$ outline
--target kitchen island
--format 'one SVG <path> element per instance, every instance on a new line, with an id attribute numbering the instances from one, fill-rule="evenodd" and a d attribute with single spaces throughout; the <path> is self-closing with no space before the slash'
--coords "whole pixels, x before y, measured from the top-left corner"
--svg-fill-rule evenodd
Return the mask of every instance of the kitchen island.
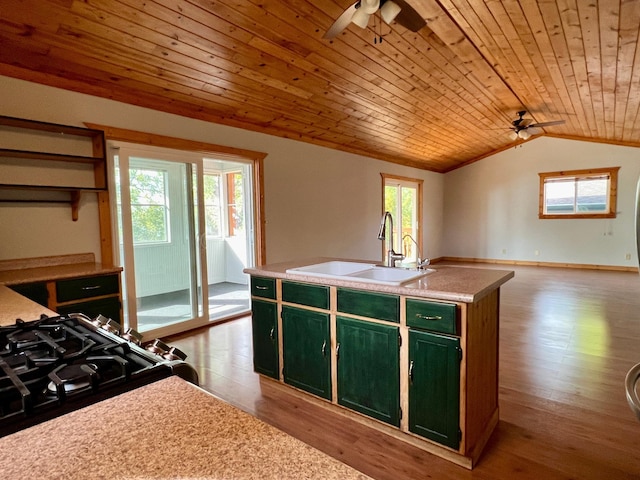
<path id="1" fill-rule="evenodd" d="M 173 376 L 70 413 L 0 439 L 0 471 L 5 479 L 35 478 L 46 479 L 149 479 L 154 478 L 235 480 L 332 479 L 338 480 L 365 479 L 369 477 L 217 398 L 201 389 L 177 377 Z"/>
<path id="2" fill-rule="evenodd" d="M 515 275 L 512 271 L 444 266 L 437 265 L 417 278 L 400 284 L 365 282 L 357 278 L 321 277 L 300 272 L 301 267 L 343 261 L 329 258 L 316 258 L 246 269 L 251 276 L 254 369 L 266 379 L 294 394 L 354 419 L 371 427 L 470 469 L 474 466 L 498 421 L 498 354 L 500 286 Z"/>

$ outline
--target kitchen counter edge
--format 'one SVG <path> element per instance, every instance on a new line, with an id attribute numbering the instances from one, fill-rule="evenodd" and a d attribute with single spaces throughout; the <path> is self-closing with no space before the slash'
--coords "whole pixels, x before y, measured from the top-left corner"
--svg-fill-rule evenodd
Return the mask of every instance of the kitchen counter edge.
<path id="1" fill-rule="evenodd" d="M 376 263 L 376 261 L 358 260 L 349 260 L 333 258 L 320 257 L 299 261 L 292 261 L 272 264 L 243 269 L 245 273 L 255 276 L 284 279 L 293 281 L 349 288 L 401 295 L 434 299 L 455 302 L 472 303 L 476 302 L 505 283 L 515 275 L 514 271 L 443 265 L 429 265 L 435 271 L 415 280 L 396 286 L 319 277 L 286 273 L 288 269 L 332 261 L 346 261 Z"/>

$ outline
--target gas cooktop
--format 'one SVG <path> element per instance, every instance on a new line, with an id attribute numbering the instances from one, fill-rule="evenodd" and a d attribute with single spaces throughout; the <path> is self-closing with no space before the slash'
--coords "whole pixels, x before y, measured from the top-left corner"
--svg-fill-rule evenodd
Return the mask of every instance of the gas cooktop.
<path id="1" fill-rule="evenodd" d="M 143 347 L 140 334 L 130 329 L 123 332 L 119 324 L 102 316 L 91 319 L 81 314 L 69 314 L 26 322 L 18 319 L 14 325 L 0 327 L 0 437 L 127 391 L 172 375 L 177 375 L 194 384 L 198 384 L 197 372 L 185 362 L 186 354 L 157 339 Z"/>

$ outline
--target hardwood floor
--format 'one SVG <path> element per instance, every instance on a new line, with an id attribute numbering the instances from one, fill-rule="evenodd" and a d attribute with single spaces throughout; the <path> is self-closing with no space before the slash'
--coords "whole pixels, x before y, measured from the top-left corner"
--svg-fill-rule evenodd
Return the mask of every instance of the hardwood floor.
<path id="1" fill-rule="evenodd" d="M 268 380 L 260 380 L 252 370 L 251 326 L 249 317 L 171 338 L 171 344 L 187 352 L 189 362 L 198 370 L 202 387 L 223 399 L 379 480 L 424 479 L 617 479 L 640 479 L 640 424 L 626 403 L 624 381 L 625 373 L 640 360 L 640 275 L 632 273 L 532 267 L 473 264 L 477 267 L 515 270 L 516 276 L 501 288 L 500 359 L 500 421 L 477 465 L 472 472 L 379 433 L 374 433 L 357 423 L 281 391 Z"/>

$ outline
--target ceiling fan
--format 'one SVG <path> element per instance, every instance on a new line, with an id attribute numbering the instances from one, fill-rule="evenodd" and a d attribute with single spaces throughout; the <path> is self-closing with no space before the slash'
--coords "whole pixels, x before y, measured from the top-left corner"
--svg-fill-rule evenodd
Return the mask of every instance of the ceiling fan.
<path id="1" fill-rule="evenodd" d="M 523 118 L 527 111 L 520 111 L 516 114 L 520 117 L 512 122 L 512 132 L 510 135 L 512 140 L 520 139 L 525 140 L 531 137 L 531 136 L 542 132 L 539 128 L 564 124 L 565 120 L 549 121 L 551 122 L 532 123 L 533 119 L 525 119 Z"/>
<path id="2" fill-rule="evenodd" d="M 403 0 L 358 0 L 352 5 L 346 9 L 323 36 L 326 39 L 332 39 L 349 26 L 351 22 L 362 28 L 367 28 L 371 16 L 380 10 L 380 15 L 386 24 L 390 24 L 395 20 L 401 25 L 411 31 L 416 32 L 426 25 L 426 21 L 409 5 Z"/>

